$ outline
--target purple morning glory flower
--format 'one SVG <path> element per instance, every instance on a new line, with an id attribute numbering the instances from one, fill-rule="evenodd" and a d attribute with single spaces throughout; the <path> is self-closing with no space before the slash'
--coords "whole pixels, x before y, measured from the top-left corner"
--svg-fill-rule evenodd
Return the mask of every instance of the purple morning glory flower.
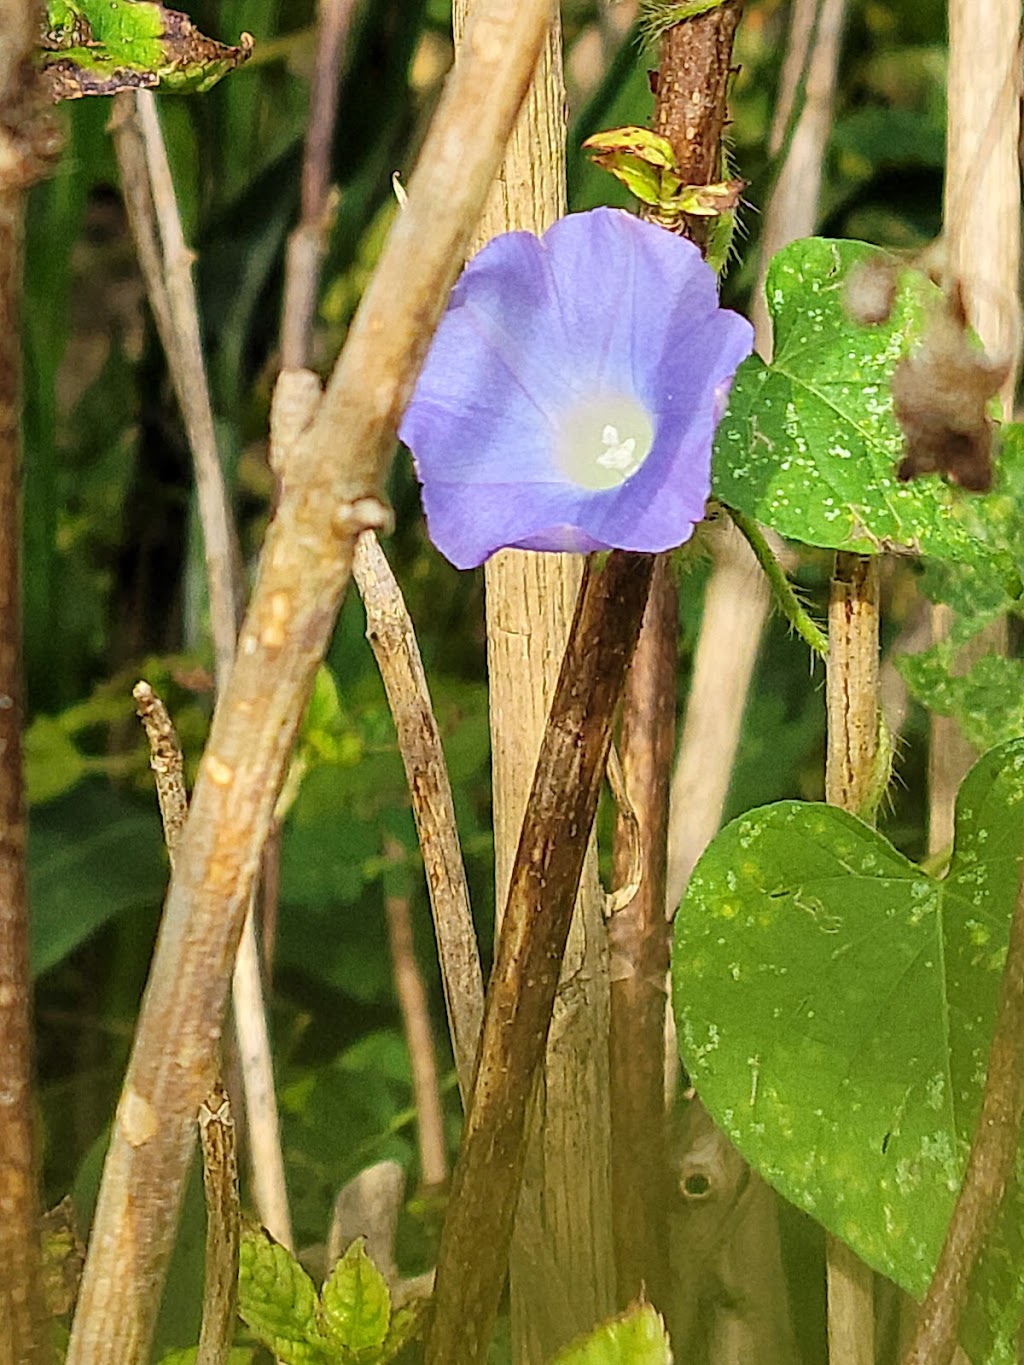
<path id="1" fill-rule="evenodd" d="M 586 552 L 614 548 L 658 552 L 684 543 L 702 518 L 710 486 L 711 439 L 724 410 L 732 375 L 752 348 L 752 328 L 741 316 L 719 308 L 715 275 L 692 243 L 619 210 L 599 209 L 562 218 L 540 238 L 521 231 L 496 237 L 471 261 L 454 289 L 399 433 L 414 455 L 431 540 L 459 568 L 475 567 L 501 547 Z"/>

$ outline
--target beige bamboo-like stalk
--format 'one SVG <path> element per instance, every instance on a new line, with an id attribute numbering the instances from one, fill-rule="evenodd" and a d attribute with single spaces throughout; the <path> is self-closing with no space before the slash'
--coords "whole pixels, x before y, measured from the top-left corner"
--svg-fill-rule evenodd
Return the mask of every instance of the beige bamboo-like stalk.
<path id="1" fill-rule="evenodd" d="M 260 857 L 300 720 L 348 582 L 357 535 L 388 520 L 382 491 L 394 448 L 396 429 L 535 67 L 550 19 L 550 0 L 491 0 L 481 6 L 435 116 L 410 186 L 408 206 L 393 226 L 314 421 L 299 431 L 278 425 L 277 460 L 286 474 L 232 668 L 216 709 L 174 875 L 105 1166 L 67 1359 L 68 1365 L 140 1365 L 146 1358 L 192 1150 L 195 1114 L 210 1085 L 231 971 Z"/>
<path id="2" fill-rule="evenodd" d="M 545 1060 L 545 1077 L 535 1101 L 510 1267 L 513 1353 L 519 1362 L 544 1362 L 570 1338 L 610 1313 L 614 1306 L 610 1213 L 607 1032 L 609 1007 L 605 928 L 595 849 L 591 846 L 584 868 Z M 540 744 L 572 617 L 582 569 L 580 556 L 505 551 L 491 558 L 485 569 L 497 906 L 503 907 Z M 521 228 L 540 233 L 565 212 L 565 111 L 560 27 L 554 15 L 549 37 L 475 239 L 478 246 L 497 233 Z M 453 15 L 457 43 L 479 0 L 454 0 Z"/>

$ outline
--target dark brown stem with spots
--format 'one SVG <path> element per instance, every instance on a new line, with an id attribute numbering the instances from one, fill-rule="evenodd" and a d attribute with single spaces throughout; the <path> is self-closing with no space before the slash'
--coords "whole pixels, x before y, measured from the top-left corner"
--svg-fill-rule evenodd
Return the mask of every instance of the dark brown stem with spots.
<path id="1" fill-rule="evenodd" d="M 600 573 L 588 563 L 539 756 L 509 888 L 495 965 L 486 997 L 479 1066 L 469 1108 L 439 1255 L 435 1313 L 426 1352 L 427 1365 L 476 1365 L 485 1360 L 503 1284 L 522 1167 L 526 1115 L 546 1044 L 565 945 L 610 744 L 612 724 L 640 628 L 655 557 L 614 552 Z"/>
<path id="2" fill-rule="evenodd" d="M 665 915 L 668 801 L 674 744 L 678 615 L 678 602 L 670 556 L 659 556 L 638 646 L 624 694 L 620 749 L 625 787 L 639 827 L 643 872 L 636 896 L 608 923 L 611 970 L 610 1053 L 613 1214 L 618 1299 L 623 1307 L 645 1289 L 654 1303 L 663 1305 L 668 1258 L 664 1040 L 667 972 L 669 963 L 668 922 Z M 615 885 L 626 879 L 630 853 L 628 822 L 620 815 L 616 830 L 614 851 Z"/>
<path id="3" fill-rule="evenodd" d="M 32 1088 L 31 1004 L 26 869 L 26 822 L 21 734 L 25 710 L 22 658 L 21 591 L 21 347 L 20 314 L 25 190 L 42 171 L 46 136 L 31 59 L 40 14 L 33 0 L 6 0 L 0 24 L 0 1365 L 40 1365 L 51 1358 L 48 1324 L 43 1323 L 39 1276 L 39 1208 L 37 1155 Z"/>
<path id="4" fill-rule="evenodd" d="M 665 915 L 670 774 L 675 743 L 675 679 L 678 632 L 678 603 L 670 556 L 661 556 L 624 697 L 620 750 L 627 791 L 638 821 L 643 852 L 643 879 L 634 900 L 614 917 L 610 929 L 613 959 L 610 1034 L 613 1213 L 618 1298 L 622 1307 L 645 1288 L 656 1302 L 664 1302 L 664 1278 L 668 1260 L 666 1209 L 664 1033 L 668 960 L 668 927 Z M 741 0 L 669 28 L 661 38 L 654 127 L 672 143 L 681 178 L 692 185 L 721 179 L 721 136 L 727 117 L 727 93 L 735 31 L 742 13 Z M 629 857 L 628 832 L 621 819 L 616 832 L 615 860 L 620 879 Z M 683 219 L 680 230 L 703 247 L 705 237 L 702 219 Z"/>

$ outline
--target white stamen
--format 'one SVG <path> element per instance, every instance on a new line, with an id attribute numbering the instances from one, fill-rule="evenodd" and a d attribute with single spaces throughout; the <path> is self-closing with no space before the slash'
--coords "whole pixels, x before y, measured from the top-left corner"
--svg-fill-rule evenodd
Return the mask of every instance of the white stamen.
<path id="1" fill-rule="evenodd" d="M 602 442 L 608 448 L 596 456 L 597 463 L 603 467 L 621 471 L 631 469 L 637 462 L 635 457 L 636 439 L 632 437 L 623 442 L 619 439 L 618 428 L 609 424 L 604 427 Z"/>
<path id="2" fill-rule="evenodd" d="M 641 403 L 631 395 L 606 391 L 592 394 L 564 414 L 559 450 L 562 466 L 571 479 L 582 487 L 596 491 L 615 488 L 637 473 L 650 451 L 654 436 L 651 419 Z"/>

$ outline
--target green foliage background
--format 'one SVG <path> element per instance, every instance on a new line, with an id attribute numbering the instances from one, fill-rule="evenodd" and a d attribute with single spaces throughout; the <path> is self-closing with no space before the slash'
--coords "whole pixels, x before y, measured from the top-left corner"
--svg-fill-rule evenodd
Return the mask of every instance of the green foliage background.
<path id="1" fill-rule="evenodd" d="M 47 1193 L 51 1203 L 72 1188 L 87 1215 L 146 971 L 166 877 L 159 825 L 130 685 L 143 675 L 164 695 L 194 763 L 211 710 L 206 611 L 188 452 L 133 256 L 101 100 L 61 108 L 67 150 L 53 177 L 34 191 L 30 208 L 25 319 L 25 626 L 30 705 L 31 866 Z M 393 1154 L 416 1176 L 409 1072 L 387 956 L 382 900 L 390 894 L 410 897 L 447 1080 L 452 1147 L 459 1124 L 426 901 L 404 779 L 387 708 L 355 595 L 346 602 L 329 657 L 338 703 L 306 728 L 313 761 L 284 828 L 273 1009 L 288 1174 L 299 1245 L 322 1241 L 336 1188 L 369 1161 Z M 276 362 L 284 246 L 297 217 L 300 167 L 315 37 L 313 0 L 196 0 L 189 13 L 202 30 L 230 43 L 248 29 L 258 44 L 250 63 L 201 98 L 160 100 L 187 233 L 198 252 L 198 285 L 218 429 L 251 567 L 268 514 L 272 483 L 266 460 L 266 425 Z M 818 231 L 913 250 L 935 235 L 939 225 L 944 123 L 944 7 L 939 0 L 861 0 L 852 7 Z M 316 362 L 325 372 L 338 348 L 394 212 L 391 172 L 409 173 L 451 52 L 446 0 L 379 0 L 359 7 L 342 79 L 332 172 L 340 194 L 317 327 Z M 481 574 L 457 574 L 425 542 L 409 461 L 399 457 L 390 487 L 398 526 L 388 547 L 415 620 L 446 744 L 482 945 L 489 944 L 493 905 Z M 803 648 L 773 622 L 763 647 L 726 814 L 772 800 L 821 796 L 823 701 Z M 571 207 L 629 202 L 624 190 L 579 154 L 579 143 L 597 129 L 649 120 L 648 55 L 631 32 L 619 43 L 590 0 L 564 4 L 572 121 L 568 158 Z M 766 149 L 789 9 L 781 0 L 750 0 L 740 33 L 730 136 L 738 173 L 750 182 L 738 256 L 724 284 L 727 302 L 745 308 L 756 268 L 759 220 L 774 174 Z M 912 857 L 923 851 L 923 728 L 919 716 L 909 724 L 886 834 Z M 197 1197 L 192 1196 L 164 1313 L 160 1350 L 192 1344 L 200 1238 Z M 699 542 L 684 557 L 679 704 L 684 704 L 707 569 Z M 405 1269 L 430 1263 L 436 1214 L 415 1205 L 402 1231 Z M 807 550 L 797 576 L 812 608 L 824 602 L 831 557 Z M 889 631 L 910 608 L 912 569 L 902 567 L 887 587 Z M 817 1288 L 802 1308 L 810 1361 L 819 1315 Z"/>

